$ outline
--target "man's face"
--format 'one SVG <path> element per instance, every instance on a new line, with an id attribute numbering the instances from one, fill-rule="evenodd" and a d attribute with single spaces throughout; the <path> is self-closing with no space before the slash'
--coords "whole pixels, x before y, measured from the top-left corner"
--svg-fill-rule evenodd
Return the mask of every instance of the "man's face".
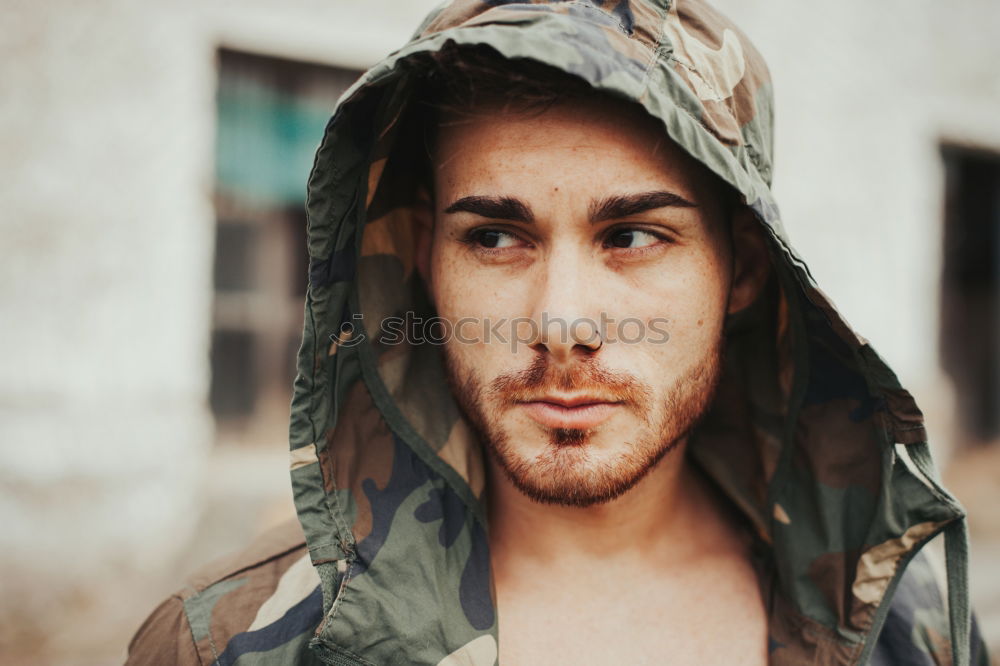
<path id="1" fill-rule="evenodd" d="M 595 102 L 573 102 L 536 114 L 489 112 L 442 125 L 435 153 L 435 191 L 432 230 L 424 230 L 418 262 L 439 315 L 456 326 L 444 349 L 449 379 L 460 406 L 505 474 L 524 493 L 542 502 L 584 506 L 614 499 L 633 486 L 685 436 L 709 406 L 720 371 L 723 325 L 729 302 L 732 273 L 731 243 L 718 191 L 701 166 L 666 139 L 651 120 L 622 106 Z"/>

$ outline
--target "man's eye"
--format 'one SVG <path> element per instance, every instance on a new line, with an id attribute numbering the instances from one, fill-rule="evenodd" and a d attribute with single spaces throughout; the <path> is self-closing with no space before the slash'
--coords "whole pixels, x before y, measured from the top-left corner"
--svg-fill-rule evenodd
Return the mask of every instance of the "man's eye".
<path id="1" fill-rule="evenodd" d="M 610 247 L 632 249 L 645 247 L 653 245 L 660 241 L 660 237 L 653 233 L 637 229 L 623 229 L 612 232 L 607 238 L 606 245 Z"/>
<path id="2" fill-rule="evenodd" d="M 487 230 L 476 230 L 471 235 L 471 239 L 477 244 L 485 248 L 494 249 L 502 249 L 512 247 L 518 244 L 518 239 L 513 234 L 499 230 L 485 229 Z"/>

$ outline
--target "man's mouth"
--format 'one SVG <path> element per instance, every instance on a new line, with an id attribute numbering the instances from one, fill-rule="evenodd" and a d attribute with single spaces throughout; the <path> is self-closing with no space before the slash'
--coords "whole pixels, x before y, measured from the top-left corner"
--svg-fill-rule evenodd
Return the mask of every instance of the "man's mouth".
<path id="1" fill-rule="evenodd" d="M 588 429 L 596 427 L 611 417 L 617 408 L 621 407 L 623 403 L 609 398 L 589 395 L 545 395 L 516 403 L 527 411 L 528 416 L 541 425 L 550 428 L 577 429 Z"/>

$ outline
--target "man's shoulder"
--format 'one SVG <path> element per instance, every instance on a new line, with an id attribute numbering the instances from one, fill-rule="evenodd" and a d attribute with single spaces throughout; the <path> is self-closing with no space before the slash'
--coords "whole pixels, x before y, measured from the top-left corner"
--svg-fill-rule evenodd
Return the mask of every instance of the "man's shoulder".
<path id="1" fill-rule="evenodd" d="M 230 664 L 242 657 L 240 663 L 311 663 L 312 657 L 306 646 L 322 616 L 322 601 L 318 575 L 311 563 L 298 520 L 293 520 L 266 531 L 240 552 L 213 562 L 191 577 L 187 585 L 159 605 L 142 624 L 129 645 L 128 664 Z"/>

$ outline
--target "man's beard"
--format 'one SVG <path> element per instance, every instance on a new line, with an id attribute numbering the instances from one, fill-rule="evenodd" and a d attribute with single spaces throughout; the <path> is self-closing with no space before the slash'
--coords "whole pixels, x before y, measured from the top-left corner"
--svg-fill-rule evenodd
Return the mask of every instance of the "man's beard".
<path id="1" fill-rule="evenodd" d="M 721 340 L 702 361 L 680 376 L 657 407 L 652 388 L 629 373 L 610 371 L 601 367 L 593 357 L 582 357 L 565 369 L 551 365 L 545 353 L 539 353 L 527 369 L 499 375 L 485 387 L 474 372 L 464 367 L 445 344 L 445 362 L 449 384 L 460 408 L 492 457 L 512 484 L 527 496 L 541 503 L 585 507 L 607 502 L 619 497 L 635 486 L 668 453 L 688 436 L 711 406 L 721 373 L 723 345 Z M 599 429 L 546 428 L 550 442 L 542 453 L 530 459 L 519 453 L 501 424 L 501 417 L 519 402 L 545 395 L 549 389 L 597 394 L 632 411 L 645 428 L 634 441 L 618 443 L 619 449 L 609 461 L 595 461 L 587 443 Z"/>

